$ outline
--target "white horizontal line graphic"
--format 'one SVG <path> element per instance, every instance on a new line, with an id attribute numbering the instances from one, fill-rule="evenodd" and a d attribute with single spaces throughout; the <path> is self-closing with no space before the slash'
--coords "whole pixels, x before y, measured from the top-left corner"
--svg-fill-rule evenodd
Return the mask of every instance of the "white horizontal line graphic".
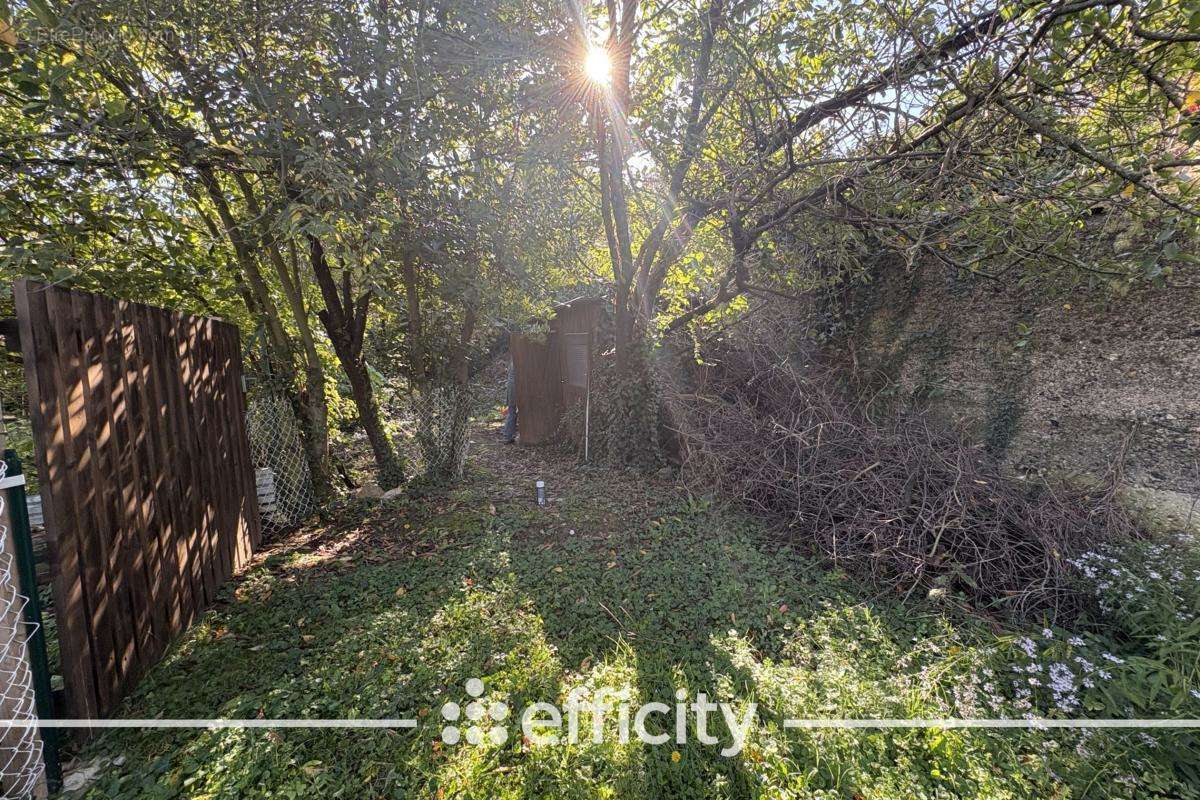
<path id="1" fill-rule="evenodd" d="M 1141 718 L 1129 719 L 1107 718 L 916 718 L 844 719 L 824 718 L 788 719 L 783 720 L 783 727 L 791 729 L 888 729 L 936 728 L 951 729 L 986 728 L 999 729 L 1065 729 L 1078 728 L 1111 729 L 1200 729 L 1200 718 Z M 248 719 L 213 718 L 209 719 L 50 719 L 46 720 L 12 719 L 0 720 L 0 729 L 57 728 L 130 729 L 222 729 L 226 728 L 271 729 L 287 728 L 334 729 L 409 729 L 417 727 L 417 720 L 404 718 L 364 719 L 253 718 Z"/>
<path id="2" fill-rule="evenodd" d="M 218 718 L 214 719 L 52 719 L 42 720 L 16 719 L 0 720 L 0 728 L 93 728 L 97 729 L 208 728 L 362 728 L 377 729 L 414 728 L 418 725 L 416 719 L 228 719 Z"/>
<path id="3" fill-rule="evenodd" d="M 1151 728 L 1162 728 L 1175 729 L 1200 728 L 1200 719 L 1178 718 L 1122 719 L 1099 719 L 1081 718 L 1071 719 L 1049 718 L 990 718 L 973 719 L 969 718 L 893 719 L 784 719 L 784 728 L 803 729 L 838 728 L 849 729 L 920 728 L 984 728 L 1007 729 L 1076 728 L 1142 729 Z"/>

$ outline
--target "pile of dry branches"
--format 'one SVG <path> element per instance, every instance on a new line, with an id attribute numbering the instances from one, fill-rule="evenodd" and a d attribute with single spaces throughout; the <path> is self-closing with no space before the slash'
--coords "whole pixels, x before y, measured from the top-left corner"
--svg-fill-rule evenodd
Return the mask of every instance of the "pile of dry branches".
<path id="1" fill-rule="evenodd" d="M 1135 527 L 1116 501 L 1112 487 L 1091 491 L 1046 485 L 1032 486 L 1005 476 L 998 463 L 959 433 L 919 411 L 875 415 L 835 381 L 832 370 L 810 363 L 798 364 L 762 341 L 722 353 L 717 366 L 706 370 L 694 391 L 673 393 L 673 416 L 685 444 L 689 474 L 742 502 L 795 537 L 814 542 L 828 557 L 896 593 L 933 592 L 1018 615 L 1073 616 L 1082 601 L 1073 590 L 1068 557 L 1102 540 L 1135 534 Z"/>

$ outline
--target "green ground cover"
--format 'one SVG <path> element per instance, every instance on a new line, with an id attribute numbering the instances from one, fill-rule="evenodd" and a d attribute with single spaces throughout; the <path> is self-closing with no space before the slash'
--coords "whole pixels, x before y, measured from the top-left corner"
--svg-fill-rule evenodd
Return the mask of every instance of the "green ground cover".
<path id="1" fill-rule="evenodd" d="M 122 713 L 131 717 L 417 717 L 414 730 L 114 730 L 99 736 L 83 755 L 108 765 L 86 792 L 89 797 L 617 798 L 1165 797 L 1195 797 L 1195 732 L 910 729 L 892 730 L 785 730 L 783 718 L 1119 715 L 1118 703 L 1136 715 L 1197 716 L 1195 651 L 1172 631 L 1177 653 L 1160 688 L 1146 659 L 1172 657 L 1126 636 L 1118 653 L 1111 637 L 1037 628 L 1021 632 L 943 602 L 879 597 L 848 576 L 778 543 L 751 520 L 686 496 L 668 481 L 539 461 L 537 453 L 486 447 L 465 488 L 380 506 L 347 508 L 329 528 L 308 530 L 268 551 L 143 682 Z M 535 701 L 563 702 L 578 686 L 624 691 L 632 704 L 654 699 L 673 705 L 678 689 L 729 702 L 740 714 L 758 704 L 744 750 L 729 758 L 719 752 L 732 739 L 725 724 L 709 720 L 719 745 L 697 743 L 693 718 L 686 744 L 621 743 L 612 718 L 601 743 L 591 741 L 586 714 L 581 740 L 572 744 L 522 737 L 514 715 Z M 442 743 L 442 703 L 467 703 L 466 681 L 482 678 L 488 698 L 512 707 L 504 743 Z M 553 502 L 543 510 L 530 501 L 533 476 L 547 477 Z M 648 727 L 673 732 L 671 718 L 659 715 Z M 1194 610 L 1194 594 L 1175 598 Z"/>

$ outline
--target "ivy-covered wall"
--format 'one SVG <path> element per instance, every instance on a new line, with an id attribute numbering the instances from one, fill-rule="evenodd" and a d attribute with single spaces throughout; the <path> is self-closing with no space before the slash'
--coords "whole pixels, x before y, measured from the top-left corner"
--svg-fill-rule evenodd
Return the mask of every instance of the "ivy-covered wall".
<path id="1" fill-rule="evenodd" d="M 1055 474 L 1088 478 L 1110 470 L 1125 447 L 1124 483 L 1133 498 L 1152 509 L 1166 522 L 1186 517 L 1200 493 L 1200 289 L 1146 287 L 1118 297 L 1099 288 L 1027 286 L 950 278 L 943 268 L 926 267 L 909 272 L 900 267 L 882 270 L 876 284 L 862 293 L 850 339 L 859 367 L 868 370 L 886 396 L 919 399 L 967 426 L 1018 475 Z M 1199 504 L 1191 523 L 1200 526 Z"/>

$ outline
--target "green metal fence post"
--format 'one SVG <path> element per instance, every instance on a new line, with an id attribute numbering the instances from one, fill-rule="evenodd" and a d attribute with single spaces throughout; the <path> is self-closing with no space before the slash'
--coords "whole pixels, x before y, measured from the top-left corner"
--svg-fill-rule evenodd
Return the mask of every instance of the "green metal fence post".
<path id="1" fill-rule="evenodd" d="M 23 614 L 26 621 L 34 631 L 27 642 L 34 687 L 36 707 L 39 719 L 56 719 L 40 602 L 36 579 L 36 568 L 27 508 L 24 483 L 7 488 L 5 501 L 10 513 L 20 592 L 28 598 Z M 60 757 L 58 728 L 40 728 L 48 788 L 52 793 L 61 789 L 63 776 Z M 22 474 L 20 459 L 12 449 L 4 451 L 4 459 L 8 466 L 8 477 Z"/>

